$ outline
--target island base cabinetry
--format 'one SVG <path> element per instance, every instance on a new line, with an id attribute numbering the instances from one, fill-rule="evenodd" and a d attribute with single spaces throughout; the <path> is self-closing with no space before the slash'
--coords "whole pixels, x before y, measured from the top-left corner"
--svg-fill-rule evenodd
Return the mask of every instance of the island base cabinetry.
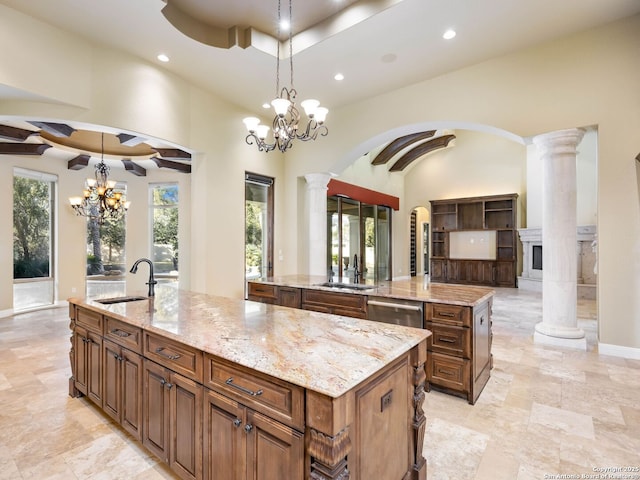
<path id="1" fill-rule="evenodd" d="M 425 327 L 433 333 L 428 340 L 427 391 L 432 387 L 456 395 L 465 397 L 470 404 L 474 404 L 489 379 L 492 365 L 491 350 L 491 322 L 490 317 L 491 299 L 472 307 L 452 305 L 428 304 L 425 310 Z"/>
<path id="2" fill-rule="evenodd" d="M 183 479 L 232 480 L 366 480 L 373 478 L 396 480 L 426 480 L 426 461 L 422 454 L 426 421 L 423 410 L 426 376 L 427 338 L 337 398 L 287 382 L 200 350 L 171 338 L 99 314 L 82 306 L 73 305 L 70 310 L 72 331 L 70 356 L 72 373 L 69 383 L 71 396 L 87 396 Z"/>

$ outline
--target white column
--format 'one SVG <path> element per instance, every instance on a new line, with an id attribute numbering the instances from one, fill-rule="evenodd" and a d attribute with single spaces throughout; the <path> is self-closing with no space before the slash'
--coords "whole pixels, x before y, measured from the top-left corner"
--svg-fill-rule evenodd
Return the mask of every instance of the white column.
<path id="1" fill-rule="evenodd" d="M 580 129 L 570 129 L 544 134 L 536 137 L 532 140 L 542 153 L 543 167 L 543 223 L 542 234 L 543 256 L 543 321 L 535 326 L 534 342 L 577 348 L 586 350 L 585 332 L 577 327 L 577 270 L 576 247 L 577 238 L 576 195 L 576 148 L 585 133 Z"/>
<path id="2" fill-rule="evenodd" d="M 309 240 L 308 249 L 308 259 L 309 263 L 308 270 L 309 275 L 319 275 L 328 276 L 327 253 L 327 196 L 328 184 L 333 175 L 326 173 L 313 173 L 305 175 L 305 179 L 307 183 L 308 228 L 308 236 Z"/>

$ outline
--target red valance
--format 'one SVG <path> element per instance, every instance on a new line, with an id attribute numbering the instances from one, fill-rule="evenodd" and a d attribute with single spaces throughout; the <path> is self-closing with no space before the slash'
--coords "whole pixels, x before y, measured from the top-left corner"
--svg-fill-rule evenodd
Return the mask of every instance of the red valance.
<path id="1" fill-rule="evenodd" d="M 328 190 L 327 195 L 332 196 L 336 195 L 343 196 L 371 205 L 387 206 L 395 210 L 399 210 L 399 198 L 361 187 L 333 179 L 331 179 L 328 184 Z"/>

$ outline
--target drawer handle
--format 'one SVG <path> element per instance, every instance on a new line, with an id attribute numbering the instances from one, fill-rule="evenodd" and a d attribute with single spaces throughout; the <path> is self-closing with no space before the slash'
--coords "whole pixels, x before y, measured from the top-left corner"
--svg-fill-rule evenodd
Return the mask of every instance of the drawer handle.
<path id="1" fill-rule="evenodd" d="M 438 315 L 445 317 L 449 317 L 451 318 L 455 316 L 455 314 L 447 312 L 438 312 Z"/>
<path id="2" fill-rule="evenodd" d="M 110 333 L 120 337 L 123 338 L 130 336 L 131 334 L 125 331 L 118 329 L 112 329 Z"/>
<path id="3" fill-rule="evenodd" d="M 448 338 L 441 337 L 437 339 L 439 342 L 450 343 L 455 343 L 456 341 L 456 340 Z"/>
<path id="4" fill-rule="evenodd" d="M 240 385 L 233 383 L 233 377 L 229 377 L 226 381 L 225 383 L 230 386 L 239 390 L 249 395 L 254 396 L 258 396 L 262 395 L 263 391 L 264 390 L 260 389 L 256 391 L 255 392 Z"/>
<path id="5" fill-rule="evenodd" d="M 480 325 L 483 325 L 484 323 L 484 321 L 485 319 L 483 315 L 480 320 Z"/>
<path id="6" fill-rule="evenodd" d="M 165 348 L 163 347 L 157 347 L 155 351 L 155 353 L 156 353 L 165 358 L 171 360 L 176 360 L 180 358 L 182 356 L 179 354 L 167 354 L 163 353 L 163 352 Z"/>

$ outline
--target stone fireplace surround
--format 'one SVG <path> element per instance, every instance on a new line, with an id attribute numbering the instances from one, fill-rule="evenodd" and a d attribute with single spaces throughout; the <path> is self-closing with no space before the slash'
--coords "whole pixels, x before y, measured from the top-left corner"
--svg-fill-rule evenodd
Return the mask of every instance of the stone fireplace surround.
<path id="1" fill-rule="evenodd" d="M 596 261 L 596 255 L 594 245 L 596 238 L 596 225 L 591 225 L 577 226 L 577 244 L 576 248 L 577 262 L 577 298 L 596 299 L 596 275 L 595 271 Z M 526 228 L 517 230 L 523 246 L 522 275 L 518 277 L 518 287 L 524 290 L 530 290 L 542 292 L 543 269 L 533 268 L 533 247 L 542 247 L 542 228 Z"/>

